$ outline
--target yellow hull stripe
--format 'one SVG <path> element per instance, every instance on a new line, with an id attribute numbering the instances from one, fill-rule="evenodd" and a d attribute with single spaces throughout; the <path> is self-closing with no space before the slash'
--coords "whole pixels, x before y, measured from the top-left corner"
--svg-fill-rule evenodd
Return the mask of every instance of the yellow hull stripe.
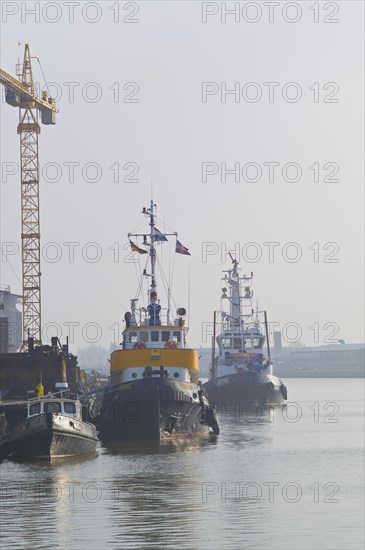
<path id="1" fill-rule="evenodd" d="M 117 350 L 111 353 L 111 372 L 115 372 L 123 369 L 150 366 L 180 367 L 195 371 L 199 371 L 199 360 L 197 351 L 188 349 L 147 349 Z"/>

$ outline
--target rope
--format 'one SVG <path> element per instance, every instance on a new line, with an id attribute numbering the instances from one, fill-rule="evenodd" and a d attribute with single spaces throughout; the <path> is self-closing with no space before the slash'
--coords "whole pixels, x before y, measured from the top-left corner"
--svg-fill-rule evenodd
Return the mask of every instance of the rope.
<path id="1" fill-rule="evenodd" d="M 41 64 L 40 60 L 38 56 L 35 56 L 37 60 L 43 77 L 45 85 L 46 88 L 49 96 L 50 96 L 50 93 L 46 78 Z"/>

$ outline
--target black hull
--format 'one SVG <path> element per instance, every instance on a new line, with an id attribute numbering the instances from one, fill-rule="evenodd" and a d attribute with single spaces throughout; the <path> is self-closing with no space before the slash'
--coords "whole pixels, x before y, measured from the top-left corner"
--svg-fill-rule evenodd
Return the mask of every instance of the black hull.
<path id="1" fill-rule="evenodd" d="M 8 450 L 13 458 L 17 458 L 28 459 L 33 458 L 48 459 L 72 457 L 91 454 L 96 451 L 96 440 L 92 438 L 84 437 L 73 434 L 68 434 L 63 431 L 61 433 L 51 429 L 35 434 L 29 434 L 23 437 L 16 438 L 9 442 L 7 451 Z"/>
<path id="2" fill-rule="evenodd" d="M 209 433 L 209 427 L 204 419 L 204 411 L 206 406 L 196 398 L 198 389 L 192 384 L 173 380 L 159 379 L 145 379 L 130 383 L 122 384 L 115 389 L 111 389 L 104 394 L 100 416 L 95 423 L 100 433 L 100 439 L 105 442 L 140 441 L 159 441 L 166 438 L 185 437 L 190 437 Z M 191 397 L 196 390 L 195 397 Z"/>
<path id="3" fill-rule="evenodd" d="M 95 428 L 91 423 L 83 422 L 78 418 L 73 416 L 58 414 L 47 413 L 27 417 L 25 421 L 19 423 L 12 431 L 7 446 L 7 450 L 13 458 L 29 459 L 34 458 L 50 459 L 72 457 L 86 455 L 95 452 L 98 439 Z"/>
<path id="4" fill-rule="evenodd" d="M 0 441 L 0 461 L 7 457 L 9 454 L 9 445 L 8 441 L 3 441 Z"/>
<path id="5" fill-rule="evenodd" d="M 285 386 L 278 377 L 271 375 L 267 375 L 260 372 L 250 371 L 208 380 L 203 386 L 211 402 L 215 404 L 219 410 L 224 409 L 227 405 L 244 407 L 253 404 L 261 408 L 272 406 L 280 406 L 284 405 L 287 397 Z"/>
<path id="6" fill-rule="evenodd" d="M 4 413 L 0 413 L 0 460 L 1 460 L 6 456 L 7 452 L 7 441 L 6 441 L 8 436 L 7 431 L 7 425 L 6 418 Z"/>

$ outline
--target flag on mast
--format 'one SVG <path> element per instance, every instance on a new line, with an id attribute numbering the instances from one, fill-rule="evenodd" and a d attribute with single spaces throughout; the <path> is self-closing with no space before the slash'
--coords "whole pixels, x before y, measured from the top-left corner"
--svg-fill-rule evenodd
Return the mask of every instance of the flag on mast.
<path id="1" fill-rule="evenodd" d="M 176 244 L 175 252 L 180 254 L 187 255 L 191 256 L 191 255 L 186 247 L 184 247 L 177 239 Z"/>
<path id="2" fill-rule="evenodd" d="M 130 247 L 131 245 L 131 250 L 134 252 L 138 252 L 140 254 L 147 254 L 147 251 L 143 249 L 140 248 L 129 239 Z"/>
<path id="3" fill-rule="evenodd" d="M 155 242 L 158 242 L 167 241 L 167 239 L 164 234 L 159 231 L 155 226 L 154 228 L 154 232 Z"/>

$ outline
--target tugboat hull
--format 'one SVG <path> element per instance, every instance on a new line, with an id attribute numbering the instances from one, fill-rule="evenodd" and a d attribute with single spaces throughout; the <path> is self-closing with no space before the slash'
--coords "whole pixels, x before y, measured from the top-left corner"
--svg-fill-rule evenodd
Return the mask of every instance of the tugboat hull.
<path id="1" fill-rule="evenodd" d="M 267 375 L 260 372 L 245 372 L 221 377 L 210 380 L 202 385 L 210 399 L 219 409 L 226 405 L 234 405 L 238 402 L 241 407 L 250 404 L 254 404 L 262 408 L 270 406 L 283 406 L 287 397 L 286 387 L 279 378 L 273 375 Z"/>
<path id="2" fill-rule="evenodd" d="M 206 412 L 209 407 L 207 401 L 198 397 L 198 387 L 194 384 L 172 380 L 160 379 L 149 379 L 122 384 L 104 394 L 100 417 L 95 421 L 100 434 L 101 440 L 111 442 L 144 440 L 157 441 L 167 438 L 182 437 L 190 437 L 195 435 L 208 434 L 209 430 Z"/>
<path id="3" fill-rule="evenodd" d="M 4 413 L 0 413 L 0 460 L 1 460 L 7 455 L 8 451 L 8 445 L 7 441 L 8 439 L 7 424 L 6 417 Z"/>
<path id="4" fill-rule="evenodd" d="M 56 418 L 52 415 L 42 415 L 37 417 L 30 419 L 18 426 L 14 432 L 8 444 L 8 452 L 15 458 L 32 458 L 49 459 L 62 458 L 86 455 L 95 452 L 97 441 L 96 431 L 93 425 L 86 425 L 72 419 L 61 417 Z"/>

